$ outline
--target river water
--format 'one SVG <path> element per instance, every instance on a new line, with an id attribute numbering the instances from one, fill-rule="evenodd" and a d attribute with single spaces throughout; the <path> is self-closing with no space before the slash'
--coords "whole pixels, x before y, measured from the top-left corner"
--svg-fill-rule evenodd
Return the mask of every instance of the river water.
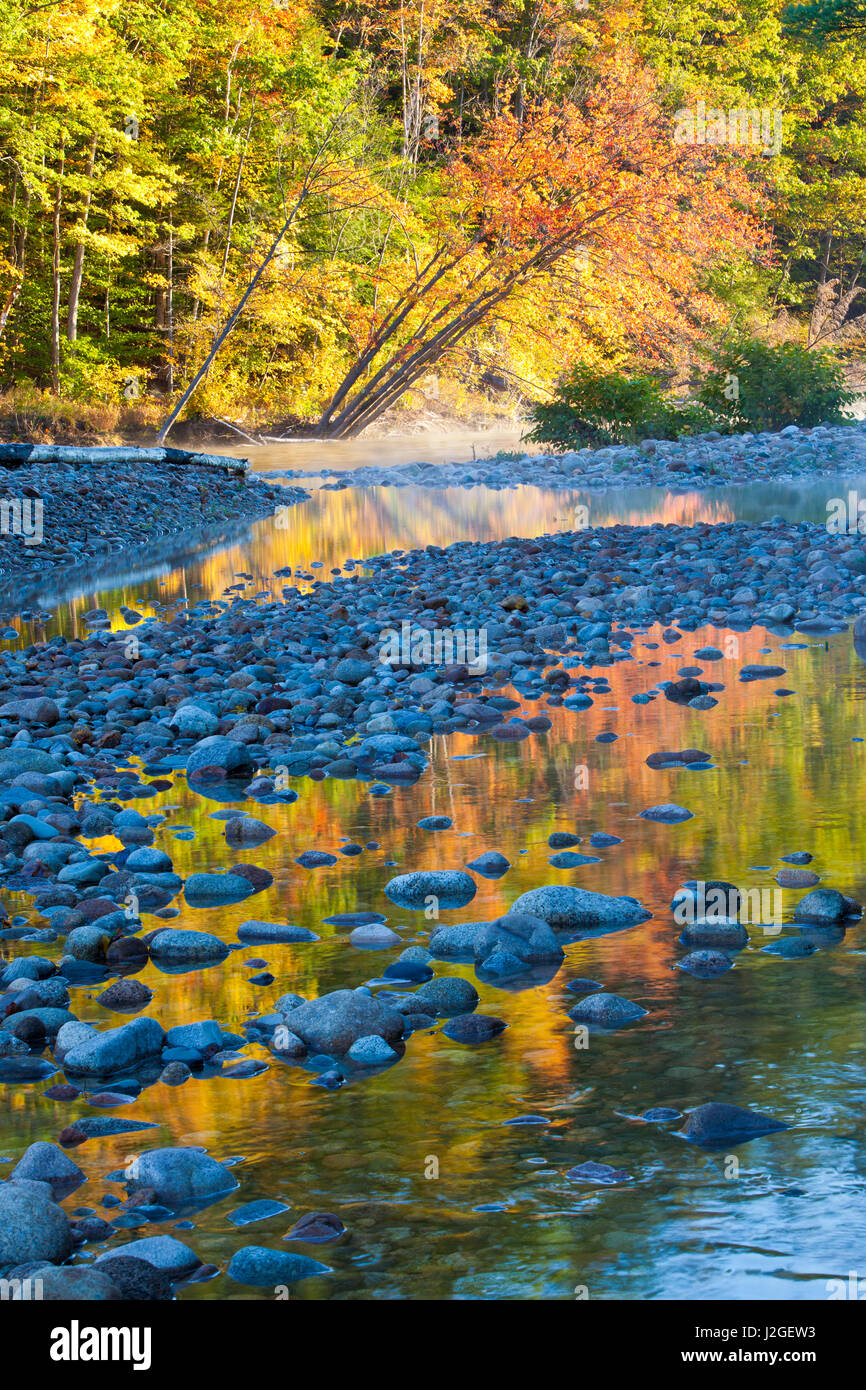
<path id="1" fill-rule="evenodd" d="M 287 990 L 309 997 L 376 979 L 401 950 L 360 951 L 326 918 L 362 908 L 383 912 L 406 944 L 425 941 L 430 922 L 387 903 L 382 888 L 394 874 L 418 868 L 459 867 L 485 849 L 501 850 L 513 866 L 498 883 L 480 879 L 474 903 L 442 920 L 490 920 L 530 887 L 558 881 L 640 898 L 655 915 L 641 926 L 573 943 L 556 977 L 520 991 L 485 986 L 469 965 L 436 965 L 472 980 L 482 996 L 478 1011 L 503 1018 L 507 1030 L 480 1048 L 451 1043 L 439 1030 L 413 1035 L 396 1067 L 333 1093 L 253 1046 L 270 1068 L 253 1079 L 194 1078 L 182 1087 L 151 1086 L 123 1113 L 161 1126 L 141 1136 L 141 1145 L 201 1144 L 219 1159 L 235 1159 L 239 1191 L 192 1217 L 192 1229 L 156 1222 L 129 1235 L 176 1234 L 220 1268 L 243 1243 L 296 1249 L 325 1260 L 333 1273 L 294 1285 L 292 1299 L 827 1298 L 828 1282 L 862 1266 L 866 1176 L 863 1112 L 865 926 L 797 961 L 763 953 L 774 934 L 756 926 L 734 970 L 716 980 L 695 980 L 674 967 L 683 954 L 668 903 L 684 879 L 728 878 L 743 887 L 772 888 L 781 855 L 808 849 L 824 884 L 866 899 L 866 834 L 862 812 L 866 725 L 866 674 L 847 633 L 820 640 L 747 632 L 729 658 L 704 669 L 727 686 L 712 713 L 629 699 L 689 663 L 695 649 L 733 636 L 707 627 L 669 648 L 654 630 L 635 642 L 635 660 L 606 668 L 612 690 L 580 714 L 525 701 L 515 713 L 548 712 L 554 727 L 517 746 L 457 734 L 433 740 L 429 767 L 416 784 L 375 798 L 364 782 L 297 780 L 297 803 L 248 808 L 278 830 L 273 840 L 240 856 L 272 871 L 274 885 L 244 905 L 200 911 L 184 904 L 172 925 L 205 929 L 233 942 L 243 919 L 290 920 L 319 934 L 316 944 L 243 947 L 213 969 L 164 975 L 151 962 L 138 977 L 155 991 L 148 1009 L 166 1027 L 208 1017 L 235 1031 Z M 320 492 L 286 513 L 156 562 L 111 561 L 91 583 L 44 581 L 29 604 L 57 610 L 45 625 L 21 624 L 25 635 L 79 631 L 87 609 L 129 604 L 145 614 L 221 593 L 248 573 L 247 595 L 282 588 L 272 571 L 291 563 L 303 584 L 351 559 L 398 547 L 566 530 L 586 495 L 526 489 L 379 489 Z M 825 479 L 810 484 L 675 494 L 649 490 L 592 494 L 591 523 L 826 517 L 826 502 L 858 481 Z M 236 859 L 224 842 L 219 800 L 191 793 L 181 778 L 170 791 L 135 803 L 141 813 L 164 812 L 155 840 L 183 876 Z M 715 1099 L 770 1112 L 792 1128 L 725 1153 L 707 1153 L 637 1116 L 653 1105 L 684 1110 Z M 0 1154 L 11 1158 L 91 1110 L 84 1099 L 62 1106 L 43 1099 L 40 1085 L 2 1089 Z M 585 977 L 649 1010 L 640 1024 L 576 1047 L 568 982 Z M 89 1141 L 72 1153 L 91 1181 L 66 1201 L 70 1209 L 124 1190 L 106 1176 L 129 1160 L 131 1135 Z M 577 870 L 554 870 L 547 841 L 553 830 L 607 831 L 623 840 Z M 280 1246 L 287 1228 L 309 1210 L 333 1211 L 349 1230 L 336 1246 Z M 712 769 L 653 771 L 644 762 L 650 751 L 695 746 L 711 753 Z M 221 1275 L 183 1290 L 181 1299 L 272 1298 Z M 347 840 L 380 847 L 311 873 L 294 862 L 306 848 L 336 850 Z M 259 1197 L 280 1199 L 290 1211 L 240 1230 L 227 1219 L 234 1207 Z M 580 1184 L 564 1174 L 586 1160 L 610 1164 L 630 1176 L 611 1188 Z M 755 660 L 782 664 L 789 696 L 775 695 L 776 682 L 737 683 L 738 666 Z M 642 808 L 670 800 L 689 807 L 695 818 L 675 827 L 638 820 Z M 90 988 L 74 990 L 72 1010 L 85 1020 L 116 1027 Z M 265 989 L 249 983 L 249 959 L 265 959 L 277 982 Z M 415 828 L 429 814 L 449 814 L 454 828 L 436 834 Z M 607 729 L 620 736 L 613 745 L 594 742 Z M 784 919 L 800 894 L 784 892 Z M 530 1113 L 545 1124 L 507 1124 Z"/>

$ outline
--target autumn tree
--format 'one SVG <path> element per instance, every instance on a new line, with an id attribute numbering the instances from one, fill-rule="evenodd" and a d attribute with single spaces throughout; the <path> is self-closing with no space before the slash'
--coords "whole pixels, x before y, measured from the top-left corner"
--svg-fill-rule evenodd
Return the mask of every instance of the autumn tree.
<path id="1" fill-rule="evenodd" d="M 516 296 L 543 285 L 565 262 L 594 265 L 598 274 L 592 294 L 616 282 L 629 301 L 629 332 L 649 350 L 676 331 L 692 332 L 708 302 L 695 292 L 698 268 L 707 261 L 751 248 L 756 236 L 754 225 L 734 200 L 749 193 L 732 161 L 673 142 L 671 115 L 660 105 L 650 76 L 625 59 L 609 65 L 581 103 L 540 101 L 520 119 L 509 111 L 490 119 L 471 148 L 457 150 L 443 174 L 453 211 L 427 250 L 407 243 L 408 276 L 395 262 L 372 277 L 380 296 L 354 363 L 325 406 L 317 428 L 326 437 L 358 434 L 465 340 L 467 335 Z"/>

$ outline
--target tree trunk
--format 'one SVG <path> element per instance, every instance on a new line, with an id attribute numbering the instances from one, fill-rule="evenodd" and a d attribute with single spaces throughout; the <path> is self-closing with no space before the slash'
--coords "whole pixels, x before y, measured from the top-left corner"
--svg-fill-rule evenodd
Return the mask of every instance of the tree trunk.
<path id="1" fill-rule="evenodd" d="M 77 339 L 78 313 L 85 252 L 83 236 L 87 228 L 92 197 L 92 185 L 97 143 L 95 135 L 89 153 L 87 169 L 88 187 L 82 212 L 82 218 L 79 229 L 82 238 L 76 243 L 69 293 L 66 332 L 67 340 L 74 343 Z"/>
<path id="2" fill-rule="evenodd" d="M 55 396 L 60 394 L 60 312 L 61 290 L 60 274 L 61 264 L 61 239 L 60 234 L 62 191 L 62 184 L 65 162 L 65 156 L 61 152 L 54 203 L 52 226 L 53 254 L 52 259 L 52 284 L 53 288 L 52 301 L 51 334 L 51 379 L 52 391 Z"/>
<path id="3" fill-rule="evenodd" d="M 169 225 L 168 264 L 167 321 L 168 345 L 168 365 L 167 376 L 169 393 L 173 393 L 174 387 L 174 329 L 173 296 L 173 218 L 170 216 Z"/>

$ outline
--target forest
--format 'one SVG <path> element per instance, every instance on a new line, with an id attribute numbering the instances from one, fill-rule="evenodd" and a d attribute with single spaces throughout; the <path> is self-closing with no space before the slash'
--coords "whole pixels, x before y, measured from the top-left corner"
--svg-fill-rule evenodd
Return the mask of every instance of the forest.
<path id="1" fill-rule="evenodd" d="M 386 414 L 429 403 L 454 416 L 482 397 L 500 409 L 548 397 L 565 368 L 644 367 L 675 383 L 693 383 L 705 353 L 743 331 L 835 354 L 855 365 L 866 325 L 862 261 L 866 250 L 866 53 L 858 0 L 789 8 L 769 0 L 374 0 L 55 0 L 33 5 L 1 0 L 0 25 L 0 413 L 162 424 L 171 410 L 339 438 L 359 433 Z"/>

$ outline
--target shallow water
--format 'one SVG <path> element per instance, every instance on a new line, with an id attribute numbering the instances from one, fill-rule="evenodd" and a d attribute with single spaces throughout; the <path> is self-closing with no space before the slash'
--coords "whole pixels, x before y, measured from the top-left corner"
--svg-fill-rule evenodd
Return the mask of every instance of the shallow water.
<path id="1" fill-rule="evenodd" d="M 866 899 L 863 799 L 866 673 L 846 633 L 795 648 L 759 629 L 739 636 L 735 657 L 705 666 L 706 678 L 727 683 L 716 709 L 704 714 L 663 701 L 635 707 L 629 696 L 673 675 L 704 644 L 724 645 L 731 635 L 706 627 L 669 648 L 655 630 L 635 643 L 635 660 L 605 668 L 612 689 L 581 714 L 525 701 L 517 711 L 550 713 L 554 728 L 517 746 L 459 734 L 433 740 L 430 766 L 415 785 L 375 798 L 362 782 L 296 780 L 296 804 L 245 807 L 278 830 L 276 837 L 255 850 L 231 851 L 213 814 L 225 803 L 189 792 L 184 780 L 135 808 L 168 813 L 155 838 L 182 875 L 242 859 L 273 872 L 274 886 L 239 906 L 202 910 L 184 905 L 172 925 L 205 929 L 231 942 L 244 919 L 289 920 L 319 933 L 317 944 L 245 946 L 211 969 L 170 976 L 150 965 L 138 976 L 156 992 L 147 1010 L 166 1027 L 212 1016 L 234 1031 L 287 990 L 310 996 L 375 979 L 402 948 L 361 952 L 323 918 L 356 909 L 382 910 L 405 944 L 426 940 L 432 922 L 387 903 L 383 885 L 396 873 L 424 867 L 458 867 L 485 849 L 500 849 L 513 865 L 498 883 L 479 878 L 476 900 L 442 921 L 491 920 L 528 888 L 559 881 L 639 897 L 655 915 L 640 926 L 570 944 L 556 978 L 520 992 L 481 984 L 470 965 L 436 964 L 473 981 L 482 996 L 478 1011 L 505 1019 L 507 1031 L 479 1048 L 452 1043 L 437 1029 L 410 1037 L 404 1058 L 391 1069 L 332 1092 L 256 1047 L 270 1070 L 250 1080 L 193 1079 L 181 1088 L 151 1087 L 120 1114 L 161 1124 L 151 1133 L 90 1141 L 71 1152 L 90 1179 L 65 1204 L 96 1206 L 136 1145 L 203 1144 L 217 1158 L 238 1157 L 239 1191 L 192 1217 L 195 1229 L 174 1231 L 174 1221 L 129 1231 L 130 1236 L 175 1232 L 205 1260 L 221 1266 L 241 1244 L 279 1245 L 286 1230 L 307 1210 L 332 1210 L 349 1229 L 337 1246 L 291 1247 L 326 1261 L 334 1273 L 293 1286 L 292 1298 L 574 1298 L 819 1299 L 862 1260 L 865 1149 L 862 1125 L 864 925 L 807 959 L 789 961 L 760 953 L 770 937 L 758 926 L 734 970 L 717 980 L 695 980 L 672 967 L 683 954 L 668 903 L 684 879 L 722 877 L 746 888 L 772 886 L 781 854 L 809 849 L 824 884 Z M 538 492 L 430 491 L 325 493 L 288 512 L 289 530 L 257 522 L 248 540 L 130 586 L 118 580 L 67 600 L 57 621 L 69 633 L 93 604 L 217 596 L 243 570 L 259 582 L 282 564 L 334 563 L 398 546 L 565 529 L 572 498 Z M 684 1109 L 712 1100 L 733 1101 L 786 1119 L 792 1129 L 730 1150 L 740 1165 L 685 1143 L 672 1130 L 630 1119 L 652 1105 Z M 790 514 L 774 488 L 772 497 L 724 499 L 717 492 L 647 500 L 609 494 L 598 501 L 615 520 L 725 520 L 749 507 Z M 92 1109 L 42 1100 L 38 1085 L 1 1089 L 0 1153 L 12 1158 Z M 640 1023 L 576 1049 L 567 982 L 585 976 L 649 1009 Z M 601 862 L 566 871 L 548 865 L 550 833 L 616 833 L 623 843 L 597 852 Z M 712 771 L 650 770 L 644 761 L 652 750 L 693 746 L 712 753 Z M 226 1220 L 233 1207 L 259 1197 L 280 1198 L 292 1208 L 283 1217 L 238 1229 Z M 610 1188 L 584 1186 L 563 1176 L 586 1159 L 624 1168 L 633 1180 Z M 381 847 L 311 872 L 293 862 L 305 848 L 336 849 L 347 840 Z M 220 1276 L 182 1291 L 181 1299 L 271 1298 Z M 73 990 L 73 1013 L 106 1027 L 126 1020 L 95 1003 L 99 986 Z M 688 806 L 695 818 L 672 827 L 637 819 L 640 809 L 669 800 Z M 784 681 L 737 683 L 738 667 L 756 660 L 786 666 Z M 265 989 L 248 983 L 250 958 L 264 958 L 277 980 Z M 449 832 L 421 832 L 415 822 L 433 812 L 454 818 Z M 815 512 L 834 491 L 822 490 L 788 504 Z M 545 1117 L 545 1126 L 505 1126 L 527 1113 Z M 176 827 L 195 828 L 192 842 L 174 839 Z M 799 892 L 781 896 L 787 921 Z M 613 745 L 594 742 L 605 729 L 620 735 Z M 3 942 L 3 956 L 29 947 Z"/>

